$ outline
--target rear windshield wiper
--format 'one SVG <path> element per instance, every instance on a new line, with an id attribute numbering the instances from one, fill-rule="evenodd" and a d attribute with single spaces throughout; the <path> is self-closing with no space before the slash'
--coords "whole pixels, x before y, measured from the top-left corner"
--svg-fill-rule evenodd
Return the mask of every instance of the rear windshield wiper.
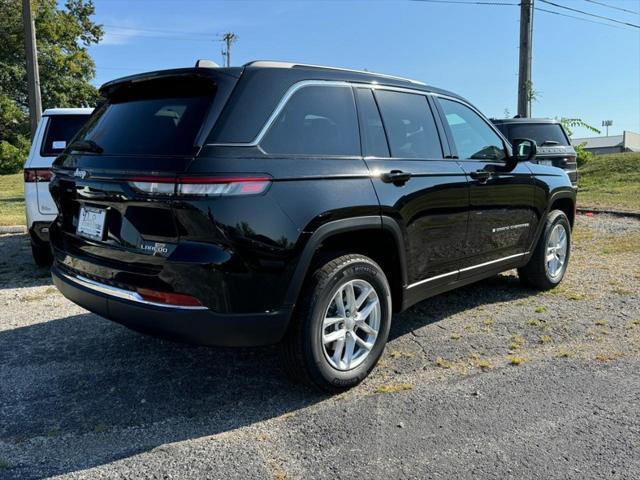
<path id="1" fill-rule="evenodd" d="M 102 153 L 104 149 L 95 142 L 91 140 L 81 140 L 79 141 L 75 141 L 70 144 L 69 149 L 71 150 L 96 153 Z"/>
<path id="2" fill-rule="evenodd" d="M 547 145 L 559 145 L 559 142 L 551 140 L 546 140 L 541 144 L 542 146 Z"/>

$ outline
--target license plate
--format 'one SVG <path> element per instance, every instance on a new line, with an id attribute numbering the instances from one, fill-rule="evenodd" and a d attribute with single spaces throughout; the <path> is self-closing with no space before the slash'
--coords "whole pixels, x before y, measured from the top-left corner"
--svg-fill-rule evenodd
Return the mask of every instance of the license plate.
<path id="1" fill-rule="evenodd" d="M 539 160 L 538 162 L 540 165 L 553 166 L 553 161 L 551 160 Z"/>
<path id="2" fill-rule="evenodd" d="M 103 233 L 106 216 L 106 210 L 97 208 L 87 207 L 81 207 L 79 215 L 77 230 L 77 234 L 92 239 L 99 240 L 103 240 Z"/>

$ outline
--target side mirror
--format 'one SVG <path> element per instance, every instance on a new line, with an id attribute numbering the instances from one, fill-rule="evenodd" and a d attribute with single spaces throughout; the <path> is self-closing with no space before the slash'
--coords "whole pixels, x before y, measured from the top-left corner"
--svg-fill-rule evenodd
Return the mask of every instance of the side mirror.
<path id="1" fill-rule="evenodd" d="M 512 141 L 513 159 L 517 162 L 522 162 L 531 160 L 535 158 L 537 153 L 537 145 L 535 141 L 530 139 L 515 139 Z"/>

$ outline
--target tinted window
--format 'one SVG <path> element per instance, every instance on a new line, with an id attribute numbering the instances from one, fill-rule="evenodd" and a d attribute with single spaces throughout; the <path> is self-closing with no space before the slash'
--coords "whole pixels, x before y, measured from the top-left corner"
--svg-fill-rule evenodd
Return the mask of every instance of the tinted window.
<path id="1" fill-rule="evenodd" d="M 455 142 L 459 158 L 464 159 L 478 159 L 499 160 L 504 159 L 505 155 L 502 139 L 478 114 L 468 107 L 458 102 L 443 99 L 439 99 Z"/>
<path id="2" fill-rule="evenodd" d="M 311 86 L 302 88 L 294 93 L 278 116 L 260 145 L 267 153 L 284 154 L 342 156 L 353 156 L 360 155 L 359 137 L 357 129 L 357 118 L 352 90 L 348 87 Z"/>
<path id="3" fill-rule="evenodd" d="M 375 93 L 384 123 L 392 156 L 402 158 L 442 158 L 442 151 L 434 119 L 426 97 L 422 95 L 402 93 L 391 91 L 380 90 Z"/>
<path id="4" fill-rule="evenodd" d="M 62 152 L 87 120 L 90 115 L 58 115 L 54 116 L 49 116 L 44 140 L 41 146 L 41 156 L 56 156 Z"/>
<path id="5" fill-rule="evenodd" d="M 556 145 L 569 146 L 568 141 L 560 125 L 558 124 L 514 124 L 508 126 L 507 136 L 509 140 L 525 138 L 535 140 L 538 146 L 551 146 Z"/>
<path id="6" fill-rule="evenodd" d="M 389 152 L 385 132 L 380 115 L 371 89 L 357 89 L 360 126 L 364 156 L 389 157 Z"/>
<path id="7" fill-rule="evenodd" d="M 106 103 L 98 109 L 83 129 L 78 138 L 95 141 L 103 150 L 104 154 L 192 155 L 196 136 L 215 95 L 215 85 L 210 81 L 197 78 L 184 78 L 177 81 L 161 80 L 149 81 L 123 87 L 110 95 Z"/>

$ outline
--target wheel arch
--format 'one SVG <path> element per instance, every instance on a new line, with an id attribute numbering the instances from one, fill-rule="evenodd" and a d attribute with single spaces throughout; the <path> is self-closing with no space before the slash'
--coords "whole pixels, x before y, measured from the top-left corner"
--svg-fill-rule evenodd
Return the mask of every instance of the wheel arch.
<path id="1" fill-rule="evenodd" d="M 316 229 L 306 243 L 301 253 L 290 282 L 285 299 L 286 305 L 295 305 L 304 282 L 308 274 L 323 258 L 324 254 L 335 253 L 357 253 L 365 255 L 371 258 L 379 264 L 385 273 L 390 284 L 394 311 L 401 309 L 404 289 L 407 283 L 405 254 L 402 230 L 396 221 L 389 217 L 375 215 L 341 219 L 328 222 Z M 356 238 L 354 232 L 367 234 L 366 240 L 362 242 L 362 237 Z"/>

